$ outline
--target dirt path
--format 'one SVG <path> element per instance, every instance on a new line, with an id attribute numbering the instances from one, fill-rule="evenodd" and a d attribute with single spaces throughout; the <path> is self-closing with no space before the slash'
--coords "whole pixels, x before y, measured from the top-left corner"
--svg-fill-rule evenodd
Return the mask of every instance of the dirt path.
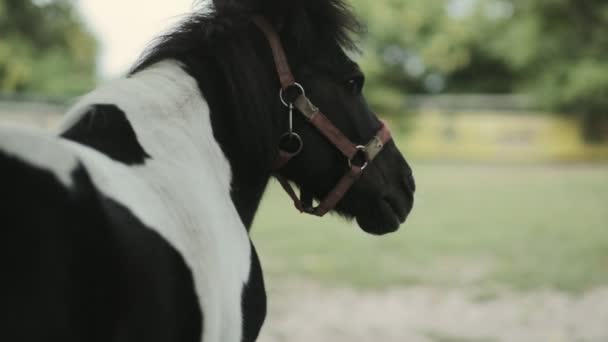
<path id="1" fill-rule="evenodd" d="M 340 342 L 344 341 L 359 342 L 391 342 L 395 341 L 420 342 L 510 341 L 525 342 L 603 342 L 608 341 L 608 288 L 597 289 L 579 296 L 575 296 L 555 291 L 544 291 L 521 294 L 506 292 L 500 295 L 484 298 L 467 290 L 417 287 L 376 292 L 363 292 L 350 289 L 330 289 L 307 283 L 289 282 L 271 289 L 269 315 L 260 342 Z"/>

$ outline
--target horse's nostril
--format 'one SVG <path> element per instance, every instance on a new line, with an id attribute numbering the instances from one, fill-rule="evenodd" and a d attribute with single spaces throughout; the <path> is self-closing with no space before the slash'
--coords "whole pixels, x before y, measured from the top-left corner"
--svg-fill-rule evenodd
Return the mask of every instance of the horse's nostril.
<path id="1" fill-rule="evenodd" d="M 415 192 L 416 190 L 416 185 L 415 180 L 412 173 L 409 173 L 405 178 L 405 182 L 407 187 L 411 192 Z"/>

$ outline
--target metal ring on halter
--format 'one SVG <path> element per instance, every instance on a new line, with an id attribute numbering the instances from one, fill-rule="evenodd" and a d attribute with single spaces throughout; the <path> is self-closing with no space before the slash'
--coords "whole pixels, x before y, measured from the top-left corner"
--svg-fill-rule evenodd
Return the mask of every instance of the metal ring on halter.
<path id="1" fill-rule="evenodd" d="M 292 134 L 293 132 L 293 104 L 290 103 L 289 106 L 289 133 Z"/>
<path id="2" fill-rule="evenodd" d="M 300 136 L 296 133 L 291 132 L 287 132 L 281 136 L 279 143 L 279 148 L 282 149 L 283 147 L 283 142 L 287 141 L 283 139 L 296 139 L 297 143 L 298 143 L 298 147 L 294 152 L 284 149 L 282 150 L 294 156 L 298 154 L 302 151 L 303 147 L 303 141 Z"/>
<path id="3" fill-rule="evenodd" d="M 361 145 L 357 145 L 359 146 L 356 146 L 357 153 L 352 157 L 348 159 L 348 164 L 349 168 L 352 168 L 353 166 L 352 161 L 359 152 L 361 152 L 365 158 L 365 162 L 360 168 L 362 171 L 368 166 L 369 162 L 368 157 L 367 159 L 366 147 Z"/>
<path id="4" fill-rule="evenodd" d="M 304 89 L 299 83 L 295 82 L 289 86 L 283 89 L 282 87 L 280 90 L 280 94 L 279 92 L 281 102 L 287 107 L 289 107 L 290 104 L 287 103 L 283 97 L 284 89 L 289 89 L 289 88 L 294 86 L 298 88 L 301 92 L 301 95 L 305 95 L 305 91 Z"/>

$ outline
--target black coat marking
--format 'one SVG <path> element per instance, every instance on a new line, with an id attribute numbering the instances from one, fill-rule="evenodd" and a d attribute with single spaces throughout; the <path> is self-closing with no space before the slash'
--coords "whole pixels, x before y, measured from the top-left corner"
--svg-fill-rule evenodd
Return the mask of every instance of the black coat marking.
<path id="1" fill-rule="evenodd" d="M 242 342 L 251 342 L 256 341 L 266 316 L 267 310 L 266 296 L 264 282 L 261 265 L 255 247 L 251 243 L 251 250 L 252 256 L 249 280 L 245 287 L 242 295 L 243 325 L 243 333 Z"/>
<path id="2" fill-rule="evenodd" d="M 136 136 L 135 132 L 123 111 L 115 105 L 111 104 L 98 104 L 92 106 L 74 125 L 60 135 L 64 138 L 81 143 L 99 151 L 105 154 L 110 158 L 128 165 L 132 165 L 143 164 L 146 159 L 150 157 L 139 143 Z"/>
<path id="3" fill-rule="evenodd" d="M 19 159 L 0 153 L 0 166 L 3 170 L 2 187 L 4 194 L 10 194 L 10 200 L 3 202 L 0 235 L 0 268 L 2 275 L 0 286 L 0 328 L 3 340 L 10 341 L 104 342 L 109 341 L 149 341 L 156 342 L 177 341 L 200 342 L 202 316 L 190 271 L 180 254 L 158 234 L 144 225 L 123 206 L 97 192 L 91 182 L 85 169 L 81 165 L 72 174 L 74 186 L 67 190 L 50 172 L 30 166 Z"/>

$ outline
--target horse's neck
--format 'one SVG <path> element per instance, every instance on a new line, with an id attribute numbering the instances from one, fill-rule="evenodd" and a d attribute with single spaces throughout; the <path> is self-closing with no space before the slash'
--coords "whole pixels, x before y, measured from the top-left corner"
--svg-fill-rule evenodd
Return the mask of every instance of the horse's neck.
<path id="1" fill-rule="evenodd" d="M 200 82 L 191 77 L 176 61 L 164 61 L 151 66 L 128 78 L 108 83 L 83 98 L 68 114 L 63 124 L 63 131 L 77 122 L 92 104 L 114 104 L 124 112 L 145 152 L 151 157 L 147 164 L 157 163 L 156 167 L 147 169 L 156 170 L 159 174 L 149 176 L 156 177 L 159 182 L 172 182 L 172 177 L 178 177 L 185 169 L 199 173 L 201 179 L 220 183 L 222 188 L 229 189 L 231 198 L 245 226 L 249 229 L 270 175 L 253 172 L 253 168 L 260 165 L 248 165 L 249 170 L 236 160 L 226 160 L 230 157 L 236 158 L 239 154 L 234 145 L 227 141 L 220 141 L 216 137 L 229 135 L 232 130 L 219 116 L 230 114 L 225 112 L 212 114 L 207 101 L 201 95 Z M 175 168 L 180 168 L 175 175 L 170 171 Z M 233 137 L 237 142 L 239 137 Z"/>

